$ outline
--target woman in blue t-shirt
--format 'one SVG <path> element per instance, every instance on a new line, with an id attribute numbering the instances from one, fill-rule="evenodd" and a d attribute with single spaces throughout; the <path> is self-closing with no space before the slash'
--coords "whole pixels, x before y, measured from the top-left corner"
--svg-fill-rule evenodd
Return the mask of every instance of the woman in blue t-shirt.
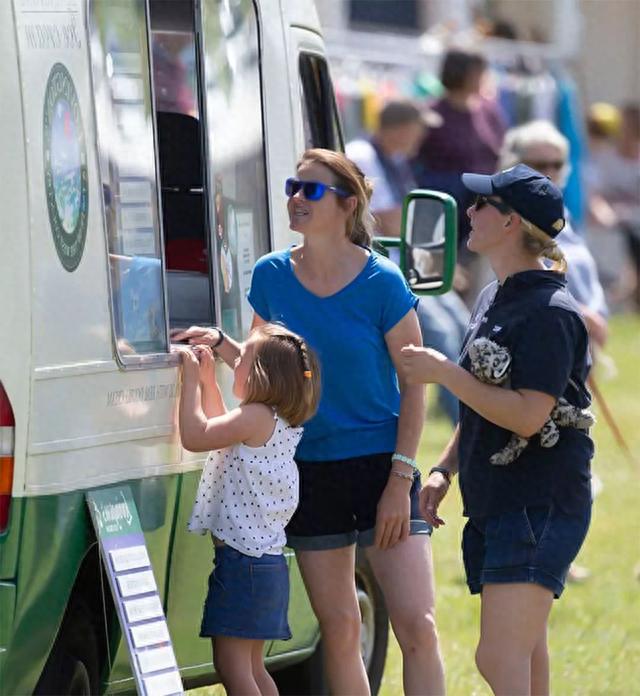
<path id="1" fill-rule="evenodd" d="M 268 322 L 281 322 L 304 338 L 321 360 L 322 395 L 317 414 L 307 423 L 295 456 L 300 472 L 300 505 L 287 529 L 288 545 L 294 548 L 309 597 L 320 624 L 326 673 L 331 693 L 357 695 L 371 692 L 360 653 L 360 616 L 355 579 L 356 544 L 363 547 L 382 592 L 404 659 L 403 677 L 405 693 L 443 694 L 445 687 L 434 617 L 434 585 L 429 534 L 432 530 L 419 512 L 420 477 L 414 462 L 424 419 L 423 387 L 398 380 L 397 371 L 403 345 L 421 345 L 421 333 L 415 309 L 417 301 L 396 265 L 370 250 L 372 218 L 368 205 L 372 187 L 357 166 L 340 153 L 315 148 L 304 153 L 295 176 L 285 182 L 291 229 L 302 233 L 302 244 L 263 256 L 255 266 L 248 300 L 255 311 L 253 326 Z M 238 345 L 221 332 L 194 327 L 175 338 L 210 343 L 229 365 L 237 354 Z"/>
<path id="2" fill-rule="evenodd" d="M 408 382 L 441 383 L 461 400 L 460 424 L 420 495 L 426 519 L 436 527 L 443 523 L 437 510 L 448 489 L 451 476 L 458 471 L 465 515 L 469 518 L 463 533 L 463 557 L 470 592 L 481 593 L 481 632 L 475 662 L 496 695 L 549 694 L 547 624 L 552 602 L 563 590 L 567 572 L 586 536 L 591 514 L 590 472 L 593 444 L 588 433 L 593 418 L 587 409 L 591 401 L 585 383 L 589 366 L 588 333 L 575 301 L 566 288 L 564 256 L 554 240 L 565 224 L 562 194 L 549 179 L 522 164 L 493 175 L 464 174 L 462 183 L 478 197 L 467 212 L 472 225 L 467 248 L 487 257 L 497 277 L 481 294 L 474 310 L 458 365 L 430 348 L 404 347 L 400 372 Z M 550 271 L 544 263 L 543 257 L 555 262 Z"/>

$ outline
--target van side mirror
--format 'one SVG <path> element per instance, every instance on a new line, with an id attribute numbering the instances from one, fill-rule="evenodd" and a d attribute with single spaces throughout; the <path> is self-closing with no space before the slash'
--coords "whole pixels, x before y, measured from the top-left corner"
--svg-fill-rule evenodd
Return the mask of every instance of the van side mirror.
<path id="1" fill-rule="evenodd" d="M 404 198 L 400 245 L 400 267 L 413 292 L 419 295 L 437 295 L 446 293 L 452 286 L 456 260 L 457 238 L 457 205 L 454 198 L 442 192 L 426 190 L 413 190 Z"/>

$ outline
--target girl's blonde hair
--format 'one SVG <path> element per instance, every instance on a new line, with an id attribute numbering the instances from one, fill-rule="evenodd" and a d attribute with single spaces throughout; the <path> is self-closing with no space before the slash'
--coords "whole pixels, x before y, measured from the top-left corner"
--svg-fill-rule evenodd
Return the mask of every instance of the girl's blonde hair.
<path id="1" fill-rule="evenodd" d="M 300 336 L 277 324 L 269 323 L 256 327 L 251 333 L 251 337 L 257 337 L 254 346 L 254 358 L 247 380 L 247 392 L 243 403 L 263 403 L 274 408 L 276 412 L 292 426 L 298 426 L 311 418 L 317 410 L 320 394 L 320 374 L 318 361 L 314 353 Z"/>
<path id="2" fill-rule="evenodd" d="M 320 148 L 306 150 L 297 165 L 298 169 L 303 164 L 312 162 L 321 164 L 331 170 L 335 178 L 335 185 L 343 189 L 356 198 L 357 202 L 356 208 L 347 223 L 347 235 L 351 242 L 366 247 L 370 246 L 373 238 L 373 231 L 375 227 L 375 220 L 369 208 L 369 203 L 373 190 L 372 182 L 363 173 L 357 165 L 342 153 Z M 340 204 L 344 206 L 344 201 L 339 198 Z"/>
<path id="3" fill-rule="evenodd" d="M 526 251 L 536 256 L 548 259 L 552 262 L 551 270 L 563 273 L 567 271 L 567 262 L 563 252 L 555 240 L 529 221 L 521 217 L 523 236 L 523 245 Z"/>

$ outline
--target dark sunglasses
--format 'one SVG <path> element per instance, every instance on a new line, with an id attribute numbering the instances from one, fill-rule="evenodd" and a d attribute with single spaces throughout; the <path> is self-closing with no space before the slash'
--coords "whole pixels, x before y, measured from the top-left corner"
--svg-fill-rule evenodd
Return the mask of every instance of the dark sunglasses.
<path id="1" fill-rule="evenodd" d="M 476 211 L 478 211 L 485 207 L 487 204 L 497 209 L 501 214 L 505 215 L 511 213 L 511 208 L 507 205 L 501 202 L 494 200 L 483 195 L 477 195 L 473 205 Z"/>
<path id="2" fill-rule="evenodd" d="M 547 161 L 541 160 L 539 161 L 532 161 L 526 162 L 527 166 L 528 166 L 535 170 L 540 171 L 552 169 L 552 170 L 559 171 L 565 167 L 565 162 L 561 160 L 551 160 Z"/>
<path id="3" fill-rule="evenodd" d="M 301 189 L 305 199 L 312 201 L 318 201 L 323 197 L 326 191 L 332 191 L 337 195 L 344 198 L 348 197 L 352 194 L 338 187 L 327 185 L 323 183 L 314 181 L 303 181 L 293 178 L 287 178 L 285 185 L 285 192 L 288 198 L 295 196 Z"/>

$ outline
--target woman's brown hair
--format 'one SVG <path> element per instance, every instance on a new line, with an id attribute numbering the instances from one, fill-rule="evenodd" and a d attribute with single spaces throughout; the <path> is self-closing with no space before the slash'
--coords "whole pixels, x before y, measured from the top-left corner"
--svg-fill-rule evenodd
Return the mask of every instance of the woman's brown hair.
<path id="1" fill-rule="evenodd" d="M 335 185 L 343 189 L 356 198 L 357 204 L 353 214 L 347 224 L 347 235 L 352 243 L 367 247 L 371 245 L 375 221 L 369 207 L 369 203 L 373 190 L 371 182 L 363 173 L 357 165 L 340 152 L 319 148 L 305 150 L 297 165 L 298 169 L 302 165 L 310 162 L 319 163 L 331 170 L 335 178 Z M 340 204 L 344 205 L 343 201 L 339 198 Z"/>
<path id="2" fill-rule="evenodd" d="M 256 337 L 254 348 L 254 359 L 247 380 L 247 392 L 243 403 L 263 403 L 274 408 L 277 414 L 293 426 L 299 426 L 312 417 L 317 410 L 320 394 L 320 378 L 319 363 L 314 353 L 301 337 L 278 324 L 268 323 L 255 328 L 251 333 L 251 338 Z"/>

